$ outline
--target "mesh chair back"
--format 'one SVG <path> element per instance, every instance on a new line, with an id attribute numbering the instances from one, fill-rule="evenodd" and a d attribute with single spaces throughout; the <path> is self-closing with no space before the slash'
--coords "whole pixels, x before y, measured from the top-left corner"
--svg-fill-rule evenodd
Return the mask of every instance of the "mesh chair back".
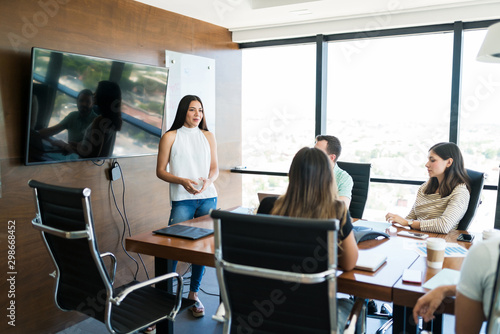
<path id="1" fill-rule="evenodd" d="M 111 290 L 111 286 L 103 265 L 98 254 L 94 236 L 90 204 L 90 188 L 81 189 L 69 188 L 45 184 L 37 181 L 31 180 L 28 185 L 34 189 L 38 213 L 35 219 L 40 224 L 57 229 L 68 231 L 88 231 L 88 238 L 68 239 L 48 233 L 42 232 L 43 238 L 56 267 L 57 272 L 56 293 L 55 299 L 59 308 L 66 311 L 73 310 L 79 311 L 104 322 L 106 299 Z"/>
<path id="2" fill-rule="evenodd" d="M 466 169 L 471 182 L 471 190 L 469 204 L 466 212 L 464 216 L 459 223 L 457 227 L 458 230 L 467 230 L 470 224 L 474 217 L 477 208 L 481 202 L 480 198 L 484 183 L 484 173 L 483 173 L 468 169 Z"/>
<path id="3" fill-rule="evenodd" d="M 286 281 L 284 275 L 276 274 L 266 277 L 257 277 L 250 274 L 232 272 L 217 260 L 222 260 L 227 263 L 252 267 L 252 270 L 277 270 L 283 272 L 310 274 L 320 273 L 329 269 L 335 270 L 337 249 L 336 240 L 337 220 L 325 220 L 303 219 L 263 215 L 244 215 L 217 210 L 210 214 L 214 218 L 216 261 L 217 271 L 222 294 L 230 320 L 226 323 L 225 332 L 238 333 L 328 333 L 336 330 L 336 274 L 320 283 L 308 284 Z"/>
<path id="4" fill-rule="evenodd" d="M 346 171 L 353 179 L 353 185 L 351 202 L 349 207 L 349 211 L 352 218 L 362 218 L 366 203 L 367 199 L 370 181 L 370 176 L 371 164 L 367 163 L 360 163 L 342 162 L 338 161 L 337 164 L 340 168 Z"/>

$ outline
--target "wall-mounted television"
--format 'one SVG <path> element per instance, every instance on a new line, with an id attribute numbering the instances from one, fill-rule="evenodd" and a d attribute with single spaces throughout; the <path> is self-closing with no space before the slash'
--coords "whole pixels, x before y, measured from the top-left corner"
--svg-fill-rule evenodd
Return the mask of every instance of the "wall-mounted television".
<path id="1" fill-rule="evenodd" d="M 168 79 L 168 68 L 141 64 L 40 48 L 32 48 L 32 70 L 25 161 L 25 165 L 85 160 L 103 160 L 107 159 L 151 155 L 157 154 L 165 110 L 165 103 Z M 75 148 L 95 118 L 100 115 L 99 106 L 95 103 L 93 95 L 100 81 L 111 81 L 118 84 L 122 98 L 120 111 L 122 120 L 120 130 L 116 132 L 112 145 L 106 150 L 101 150 L 102 154 L 90 156 L 83 154 Z"/>

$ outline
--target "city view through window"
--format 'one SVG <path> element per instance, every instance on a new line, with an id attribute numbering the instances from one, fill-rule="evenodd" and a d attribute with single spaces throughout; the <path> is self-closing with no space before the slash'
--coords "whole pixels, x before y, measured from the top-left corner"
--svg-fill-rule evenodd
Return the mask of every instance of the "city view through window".
<path id="1" fill-rule="evenodd" d="M 436 143 L 449 140 L 453 43 L 453 33 L 429 34 L 334 42 L 328 43 L 327 112 L 326 133 L 337 136 L 342 142 L 343 149 L 340 161 L 372 163 L 371 178 L 426 181 L 428 177 L 425 165 L 429 148 Z M 314 146 L 315 110 L 315 44 L 243 49 L 243 165 L 250 169 L 287 172 L 294 154 L 303 146 Z M 466 168 L 487 173 L 486 185 L 498 185 L 500 151 L 497 130 L 500 124 L 500 65 L 476 62 L 475 58 L 486 33 L 485 29 L 464 32 L 458 145 L 463 152 Z M 387 211 L 406 216 L 414 202 L 418 186 L 401 184 L 371 182 L 364 219 L 382 221 Z M 258 207 L 257 192 L 283 193 L 287 186 L 287 177 L 243 175 L 243 206 Z M 493 226 L 497 191 L 483 190 L 482 202 L 469 229 L 476 232 Z"/>

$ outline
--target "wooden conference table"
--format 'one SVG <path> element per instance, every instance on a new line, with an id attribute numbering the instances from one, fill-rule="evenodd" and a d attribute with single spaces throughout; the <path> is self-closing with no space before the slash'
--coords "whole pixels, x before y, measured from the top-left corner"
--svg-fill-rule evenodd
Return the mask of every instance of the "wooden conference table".
<path id="1" fill-rule="evenodd" d="M 421 270 L 424 283 L 441 270 L 426 268 L 426 257 L 421 257 L 413 250 L 404 248 L 404 244 L 409 238 L 396 236 L 394 232 L 389 239 L 363 241 L 357 245 L 361 252 L 373 252 L 387 254 L 387 262 L 374 273 L 358 270 L 346 272 L 339 271 L 337 292 L 349 294 L 364 298 L 393 302 L 394 308 L 393 333 L 415 333 L 415 327 L 411 315 L 412 308 L 418 298 L 427 292 L 427 289 L 422 288 L 422 284 L 411 284 L 403 283 L 401 279 L 403 271 L 408 268 Z M 172 260 L 176 260 L 213 267 L 215 266 L 214 255 L 214 239 L 213 235 L 193 241 L 186 239 L 157 235 L 149 232 L 126 238 L 126 249 L 133 252 L 155 256 L 155 272 L 156 276 L 172 271 Z M 180 223 L 184 225 L 213 229 L 213 221 L 208 215 Z M 452 258 L 446 257 L 442 268 L 460 270 L 464 257 Z M 453 231 L 446 235 L 433 233 L 425 233 L 432 237 L 445 238 L 447 242 L 456 242 L 458 235 L 465 231 Z M 173 322 L 164 322 L 157 325 L 157 333 L 173 333 Z M 443 313 L 453 313 L 453 299 L 447 299 Z M 440 332 L 441 325 L 438 321 L 434 326 L 434 332 Z M 471 244 L 466 242 L 457 242 L 468 249 Z M 158 286 L 161 288 L 172 289 L 168 284 Z M 403 229 L 398 227 L 398 231 Z"/>

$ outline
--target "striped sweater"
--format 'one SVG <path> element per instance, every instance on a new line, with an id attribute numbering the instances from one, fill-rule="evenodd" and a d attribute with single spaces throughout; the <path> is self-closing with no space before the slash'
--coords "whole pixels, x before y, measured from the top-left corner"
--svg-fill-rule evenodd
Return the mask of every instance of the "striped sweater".
<path id="1" fill-rule="evenodd" d="M 424 191 L 428 183 L 428 181 L 419 188 L 414 206 L 406 218 L 406 220 L 416 220 L 420 222 L 420 230 L 428 232 L 447 233 L 456 228 L 459 222 L 464 216 L 468 206 L 470 195 L 468 189 L 464 183 L 457 185 L 449 196 L 441 198 L 439 194 L 425 194 Z"/>

